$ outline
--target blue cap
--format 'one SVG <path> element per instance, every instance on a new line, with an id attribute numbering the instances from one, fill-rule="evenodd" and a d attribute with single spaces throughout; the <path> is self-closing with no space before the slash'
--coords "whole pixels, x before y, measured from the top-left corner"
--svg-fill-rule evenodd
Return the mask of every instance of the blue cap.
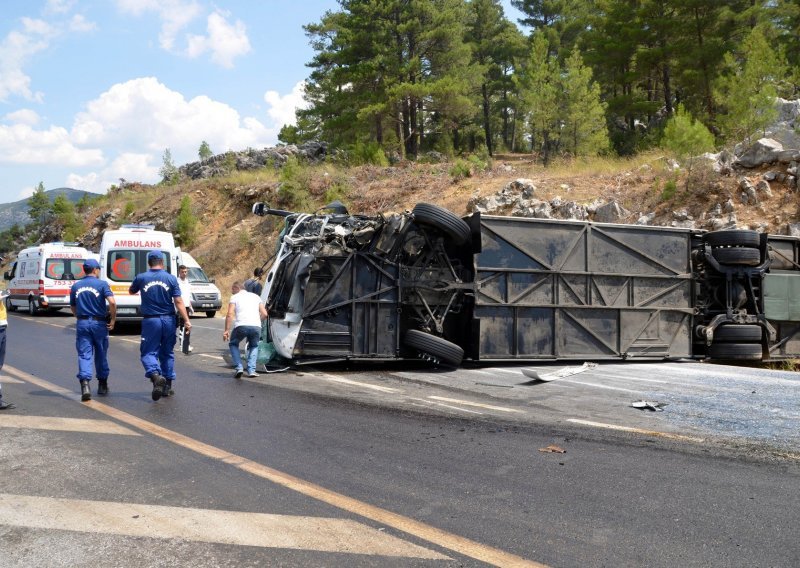
<path id="1" fill-rule="evenodd" d="M 86 259 L 83 264 L 83 268 L 85 272 L 89 272 L 95 269 L 99 269 L 100 267 L 99 263 L 97 260 L 93 259 Z"/>
<path id="2" fill-rule="evenodd" d="M 163 253 L 159 250 L 151 250 L 147 255 L 147 260 L 153 259 L 162 260 L 165 258 L 164 257 Z"/>

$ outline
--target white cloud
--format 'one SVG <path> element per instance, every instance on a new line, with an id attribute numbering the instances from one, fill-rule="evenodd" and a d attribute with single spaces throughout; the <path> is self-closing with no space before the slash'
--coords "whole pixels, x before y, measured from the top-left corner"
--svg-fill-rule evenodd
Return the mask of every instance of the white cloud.
<path id="1" fill-rule="evenodd" d="M 159 35 L 159 45 L 166 51 L 191 58 L 195 58 L 208 53 L 212 62 L 226 68 L 232 68 L 236 58 L 250 52 L 251 46 L 244 23 L 240 19 L 230 24 L 228 20 L 229 14 L 216 9 L 206 17 L 206 35 L 191 33 L 186 31 L 194 20 L 202 15 L 203 9 L 197 2 L 185 0 L 117 0 L 117 5 L 122 12 L 138 16 L 148 13 L 155 13 L 161 21 L 161 29 Z M 185 47 L 179 47 L 182 33 Z"/>
<path id="2" fill-rule="evenodd" d="M 303 81 L 297 83 L 289 94 L 282 96 L 276 91 L 267 91 L 264 95 L 264 100 L 269 106 L 267 113 L 273 120 L 275 125 L 279 128 L 286 124 L 292 125 L 296 124 L 296 117 L 295 113 L 297 109 L 304 109 L 308 107 L 308 103 L 303 98 L 305 91 L 305 82 Z"/>
<path id="3" fill-rule="evenodd" d="M 45 7 L 45 13 L 52 14 L 60 14 L 69 12 L 72 8 L 75 3 L 75 0 L 48 0 Z"/>
<path id="4" fill-rule="evenodd" d="M 8 122 L 19 124 L 25 124 L 30 126 L 34 126 L 39 123 L 40 119 L 39 114 L 30 109 L 20 109 L 20 110 L 9 113 L 3 118 Z"/>
<path id="5" fill-rule="evenodd" d="M 25 199 L 32 196 L 36 189 L 36 187 L 32 186 L 28 187 L 26 187 L 21 190 L 19 194 L 19 199 Z"/>
<path id="6" fill-rule="evenodd" d="M 97 29 L 97 25 L 93 22 L 87 21 L 83 15 L 77 14 L 72 17 L 68 23 L 68 29 L 73 32 L 82 33 L 93 31 Z"/>
<path id="7" fill-rule="evenodd" d="M 47 49 L 52 41 L 62 35 L 65 31 L 84 32 L 94 29 L 95 25 L 78 14 L 68 22 L 48 22 L 44 20 L 25 17 L 21 18 L 21 30 L 11 30 L 0 43 L 0 102 L 5 102 L 11 97 L 21 97 L 29 101 L 42 102 L 44 94 L 31 90 L 31 78 L 25 73 L 25 66 L 36 54 Z M 71 2 L 50 2 L 46 9 L 52 12 L 60 12 L 70 8 Z"/>
<path id="8" fill-rule="evenodd" d="M 162 154 L 169 147 L 177 164 L 194 160 L 201 141 L 206 140 L 216 152 L 234 149 L 263 146 L 275 141 L 275 134 L 255 118 L 242 118 L 236 110 L 226 104 L 201 96 L 188 100 L 180 93 L 170 89 L 153 77 L 135 79 L 115 85 L 87 104 L 86 111 L 77 115 L 72 130 L 76 143 L 97 147 L 115 148 L 121 151 Z"/>
<path id="9" fill-rule="evenodd" d="M 244 23 L 239 20 L 232 24 L 228 22 L 223 14 L 219 12 L 214 12 L 207 17 L 207 36 L 187 35 L 187 47 L 185 53 L 188 57 L 193 58 L 210 51 L 212 61 L 225 68 L 232 68 L 234 59 L 251 51 L 251 47 Z"/>
<path id="10" fill-rule="evenodd" d="M 154 158 L 151 154 L 122 153 L 111 164 L 97 172 L 90 172 L 84 175 L 72 173 L 66 177 L 65 186 L 98 193 L 103 193 L 113 185 L 119 185 L 121 178 L 130 181 L 153 181 L 158 179 L 160 166 L 154 163 Z"/>
<path id="11" fill-rule="evenodd" d="M 98 149 L 81 149 L 73 143 L 67 130 L 56 126 L 51 126 L 46 130 L 36 130 L 29 124 L 17 123 L 10 126 L 0 125 L 0 162 L 15 164 L 40 164 L 78 167 L 93 166 L 103 163 L 103 152 Z"/>

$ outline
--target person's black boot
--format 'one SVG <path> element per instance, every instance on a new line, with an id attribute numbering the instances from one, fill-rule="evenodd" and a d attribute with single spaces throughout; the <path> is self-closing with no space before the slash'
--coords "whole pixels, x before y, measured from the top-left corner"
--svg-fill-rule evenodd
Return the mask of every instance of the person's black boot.
<path id="1" fill-rule="evenodd" d="M 80 380 L 81 390 L 81 401 L 87 401 L 91 400 L 91 395 L 90 388 L 88 380 Z"/>
<path id="2" fill-rule="evenodd" d="M 168 397 L 174 394 L 174 391 L 172 386 L 173 382 L 172 380 L 167 379 L 162 390 L 162 397 Z"/>
<path id="3" fill-rule="evenodd" d="M 107 395 L 109 391 L 108 386 L 107 379 L 98 379 L 98 383 L 97 394 L 99 396 L 103 396 Z"/>
<path id="4" fill-rule="evenodd" d="M 164 377 L 157 373 L 153 373 L 151 377 L 151 381 L 153 382 L 153 389 L 151 395 L 153 401 L 158 401 L 162 396 L 163 391 L 166 381 Z"/>

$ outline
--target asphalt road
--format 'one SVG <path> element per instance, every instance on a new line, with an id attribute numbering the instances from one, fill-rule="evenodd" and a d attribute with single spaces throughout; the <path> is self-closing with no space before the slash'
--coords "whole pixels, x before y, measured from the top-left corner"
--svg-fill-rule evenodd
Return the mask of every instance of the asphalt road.
<path id="1" fill-rule="evenodd" d="M 121 330 L 112 337 L 110 396 L 81 404 L 75 379 L 74 320 L 65 314 L 31 317 L 11 314 L 2 392 L 18 408 L 0 413 L 0 566 L 449 566 L 518 565 L 583 566 L 800 566 L 800 463 L 797 438 L 798 381 L 795 374 L 681 363 L 604 365 L 550 383 L 527 384 L 518 367 L 483 367 L 439 372 L 416 366 L 326 367 L 236 381 L 224 359 L 221 319 L 194 318 L 193 355 L 177 357 L 177 396 L 153 403 L 140 366 L 136 330 Z M 664 412 L 639 411 L 629 405 L 640 397 L 667 403 Z"/>

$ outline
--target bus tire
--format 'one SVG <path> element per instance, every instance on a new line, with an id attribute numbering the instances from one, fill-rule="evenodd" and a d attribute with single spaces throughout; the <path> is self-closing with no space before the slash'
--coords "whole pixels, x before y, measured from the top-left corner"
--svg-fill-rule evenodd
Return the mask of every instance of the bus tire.
<path id="1" fill-rule="evenodd" d="M 708 351 L 708 355 L 710 359 L 731 360 L 761 360 L 763 355 L 762 345 L 758 343 L 712 343 Z"/>
<path id="2" fill-rule="evenodd" d="M 714 333 L 714 342 L 744 343 L 757 342 L 761 342 L 763 333 L 761 326 L 749 324 L 729 324 L 718 327 Z"/>
<path id="3" fill-rule="evenodd" d="M 422 353 L 430 355 L 444 363 L 454 366 L 458 366 L 462 362 L 464 354 L 463 349 L 459 346 L 451 342 L 437 336 L 417 330 L 411 329 L 405 335 L 404 342 L 406 346 L 413 348 Z"/>
<path id="4" fill-rule="evenodd" d="M 757 231 L 736 229 L 724 230 L 709 232 L 704 236 L 706 243 L 713 247 L 726 246 L 733 246 L 759 248 L 760 244 L 760 235 Z"/>
<path id="5" fill-rule="evenodd" d="M 455 245 L 462 245 L 470 239 L 471 235 L 471 231 L 469 225 L 462 219 L 448 210 L 435 205 L 424 203 L 418 203 L 414 208 L 412 212 L 414 219 L 418 224 L 432 227 L 446 234 Z"/>
<path id="6" fill-rule="evenodd" d="M 712 253 L 715 259 L 721 264 L 751 266 L 756 266 L 760 264 L 761 260 L 760 250 L 753 248 L 736 247 L 732 248 L 718 248 L 712 249 Z"/>

